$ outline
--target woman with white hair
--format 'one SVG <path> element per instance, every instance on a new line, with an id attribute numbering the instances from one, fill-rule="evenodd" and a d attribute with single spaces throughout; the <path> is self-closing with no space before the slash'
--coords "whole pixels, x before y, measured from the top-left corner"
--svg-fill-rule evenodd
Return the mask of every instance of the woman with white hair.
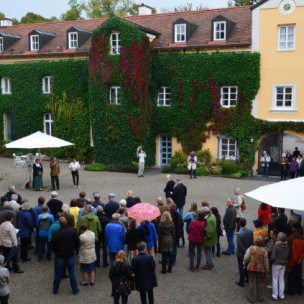
<path id="1" fill-rule="evenodd" d="M 31 260 L 28 257 L 28 255 L 29 247 L 31 243 L 31 236 L 36 225 L 36 221 L 35 216 L 30 204 L 26 199 L 22 200 L 22 204 L 19 211 L 17 212 L 16 221 L 16 225 L 17 229 L 19 229 L 18 233 L 18 237 L 20 237 L 20 244 L 21 242 L 20 251 L 20 255 L 21 259 L 24 263 Z"/>
<path id="2" fill-rule="evenodd" d="M 171 198 L 172 196 L 173 190 L 175 185 L 175 181 L 172 178 L 170 174 L 166 175 L 166 177 L 168 181 L 166 184 L 165 188 L 164 189 L 165 194 L 166 198 Z"/>
<path id="3" fill-rule="evenodd" d="M 8 284 L 9 284 L 10 277 L 8 269 L 4 267 L 4 258 L 1 254 L 0 257 L 0 303 L 3 304 L 8 304 L 8 301 L 10 292 Z"/>

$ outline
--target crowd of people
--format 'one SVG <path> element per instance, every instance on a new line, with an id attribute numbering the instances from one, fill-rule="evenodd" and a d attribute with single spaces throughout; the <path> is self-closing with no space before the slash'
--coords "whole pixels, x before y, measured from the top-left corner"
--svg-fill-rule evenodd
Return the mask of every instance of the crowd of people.
<path id="1" fill-rule="evenodd" d="M 167 175 L 168 181 L 164 190 L 165 197 L 157 197 L 155 206 L 160 210 L 156 218 L 139 221 L 128 216 L 128 210 L 135 207 L 142 202 L 132 191 L 128 191 L 125 199 L 117 201 L 114 193 L 108 193 L 108 202 L 101 202 L 99 192 L 93 193 L 93 198 L 89 199 L 84 191 L 79 192 L 79 197 L 71 200 L 69 206 L 60 200 L 56 191 L 52 191 L 49 201 L 40 195 L 37 201 L 37 206 L 33 206 L 18 194 L 14 186 L 10 186 L 8 192 L 1 197 L 0 218 L 0 243 L 3 256 L 0 256 L 0 303 L 8 303 L 9 291 L 8 286 L 10 270 L 21 275 L 18 258 L 24 263 L 30 262 L 29 249 L 34 244 L 38 262 L 54 260 L 54 269 L 53 294 L 58 294 L 61 280 L 69 276 L 73 294 L 79 294 L 79 286 L 94 286 L 97 267 L 109 268 L 109 277 L 112 283 L 112 294 L 114 303 L 127 303 L 129 295 L 134 288 L 140 293 L 141 303 L 154 303 L 153 291 L 157 284 L 155 253 L 161 253 L 161 268 L 160 275 L 169 275 L 174 272 L 179 247 L 185 246 L 185 237 L 189 242 L 189 271 L 196 273 L 202 270 L 211 272 L 216 266 L 215 259 L 223 254 L 237 257 L 239 277 L 235 284 L 243 288 L 249 281 L 248 301 L 252 303 L 263 300 L 261 284 L 270 272 L 272 277 L 272 299 L 285 298 L 284 274 L 287 269 L 287 294 L 302 294 L 302 266 L 304 258 L 304 241 L 300 215 L 293 212 L 288 220 L 284 209 L 272 207 L 262 202 L 258 210 L 257 219 L 253 221 L 255 227 L 253 231 L 247 228 L 245 216 L 246 204 L 240 190 L 235 188 L 233 198 L 226 200 L 226 212 L 222 217 L 217 209 L 204 199 L 200 204 L 193 202 L 188 212 L 183 211 L 186 202 L 187 188 L 180 179 L 174 180 Z M 79 283 L 76 276 L 76 255 L 78 255 L 82 277 Z M 220 236 L 227 237 L 227 248 L 221 250 Z M 205 262 L 202 266 L 203 252 Z"/>

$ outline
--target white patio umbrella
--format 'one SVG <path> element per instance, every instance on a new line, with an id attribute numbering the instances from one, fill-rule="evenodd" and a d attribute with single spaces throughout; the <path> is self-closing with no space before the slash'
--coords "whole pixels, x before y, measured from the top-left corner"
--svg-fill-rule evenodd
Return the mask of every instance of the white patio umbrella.
<path id="1" fill-rule="evenodd" d="M 245 193 L 245 195 L 261 202 L 263 202 L 275 207 L 304 211 L 304 177 L 299 177 L 301 178 L 297 178 L 279 182 L 264 186 L 262 186 L 252 191 Z"/>
<path id="2" fill-rule="evenodd" d="M 48 135 L 42 132 L 39 131 L 32 134 L 9 143 L 5 145 L 7 147 L 5 148 L 27 149 L 33 149 L 52 148 L 57 148 L 61 147 L 74 145 L 75 144 L 69 142 L 50 135 Z"/>

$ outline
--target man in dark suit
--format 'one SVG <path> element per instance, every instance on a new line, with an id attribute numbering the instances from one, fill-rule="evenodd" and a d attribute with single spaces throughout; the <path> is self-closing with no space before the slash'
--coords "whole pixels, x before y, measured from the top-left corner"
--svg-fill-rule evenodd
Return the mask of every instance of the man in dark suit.
<path id="1" fill-rule="evenodd" d="M 238 286 L 243 287 L 244 287 L 245 278 L 245 276 L 248 282 L 248 274 L 243 268 L 243 259 L 246 251 L 252 244 L 253 246 L 253 233 L 251 229 L 246 228 L 246 220 L 245 218 L 241 218 L 239 222 L 240 228 L 239 232 L 238 232 L 236 237 L 237 241 L 237 245 L 236 252 L 237 259 L 239 271 L 239 280 L 235 282 Z"/>
<path id="2" fill-rule="evenodd" d="M 112 219 L 112 215 L 117 212 L 120 206 L 118 202 L 115 201 L 115 194 L 113 193 L 109 193 L 108 196 L 109 202 L 105 205 L 104 210 L 104 212 L 111 221 Z"/>
<path id="3" fill-rule="evenodd" d="M 175 181 L 170 177 L 172 176 L 168 174 L 166 177 L 168 180 L 168 181 L 164 190 L 166 198 L 171 198 L 172 196 L 173 190 L 175 185 Z"/>
<path id="4" fill-rule="evenodd" d="M 182 218 L 183 216 L 183 208 L 185 204 L 186 200 L 187 193 L 187 189 L 185 185 L 182 182 L 180 178 L 176 178 L 176 183 L 172 193 L 172 198 L 174 202 L 177 206 L 179 212 L 181 216 Z"/>
<path id="5" fill-rule="evenodd" d="M 138 256 L 134 257 L 132 261 L 132 270 L 135 276 L 135 286 L 136 290 L 140 292 L 141 304 L 147 304 L 147 295 L 148 297 L 149 304 L 154 304 L 153 288 L 157 286 L 157 281 L 155 271 L 156 265 L 154 260 L 152 256 L 148 255 L 146 252 L 146 242 L 141 242 L 136 246 L 139 252 Z"/>
<path id="6" fill-rule="evenodd" d="M 57 198 L 58 194 L 56 191 L 52 191 L 51 194 L 51 198 L 48 202 L 47 205 L 49 209 L 54 217 L 55 219 L 57 215 L 57 213 L 63 212 L 62 211 L 63 202 Z"/>

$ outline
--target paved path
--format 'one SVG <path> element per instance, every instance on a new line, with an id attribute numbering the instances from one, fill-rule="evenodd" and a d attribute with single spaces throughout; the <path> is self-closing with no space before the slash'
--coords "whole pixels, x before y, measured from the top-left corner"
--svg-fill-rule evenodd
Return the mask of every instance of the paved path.
<path id="1" fill-rule="evenodd" d="M 155 303 L 181 304 L 200 303 L 211 304 L 236 303 L 240 304 L 247 303 L 245 298 L 247 289 L 238 287 L 234 283 L 237 277 L 237 266 L 235 256 L 224 256 L 215 259 L 215 267 L 213 271 L 202 271 L 198 273 L 191 273 L 187 270 L 188 266 L 187 249 L 182 247 L 178 252 L 177 264 L 173 269 L 172 274 L 163 275 L 159 274 L 160 264 L 157 265 L 158 286 L 155 290 Z M 53 263 L 49 262 L 38 263 L 36 257 L 31 253 L 32 262 L 20 264 L 25 274 L 11 274 L 11 303 L 20 304 L 41 303 L 45 304 L 60 303 L 64 304 L 77 303 L 107 304 L 113 302 L 110 296 L 110 282 L 108 278 L 108 270 L 98 268 L 95 287 L 80 287 L 80 295 L 72 296 L 68 280 L 63 281 L 58 295 L 52 295 Z M 127 174 L 103 172 L 88 172 L 81 169 L 80 174 L 80 180 L 81 188 L 91 197 L 93 192 L 100 191 L 102 197 L 105 202 L 108 191 L 117 194 L 117 199 L 125 198 L 126 192 L 130 189 L 144 201 L 149 202 L 154 202 L 157 196 L 164 194 L 163 189 L 166 182 L 165 174 L 148 174 L 143 178 L 139 178 L 134 174 Z M 187 210 L 191 202 L 199 202 L 203 199 L 208 199 L 211 206 L 216 206 L 222 215 L 225 210 L 225 200 L 232 196 L 234 187 L 240 187 L 243 192 L 251 190 L 268 183 L 277 181 L 277 179 L 249 178 L 239 180 L 216 177 L 202 177 L 191 180 L 186 176 L 181 176 L 188 188 L 187 205 L 184 210 Z M 3 178 L 0 182 L 0 194 L 6 193 L 8 184 L 15 184 L 19 190 L 26 179 L 26 173 L 23 169 L 14 168 L 12 159 L 0 158 L 0 172 Z M 66 164 L 61 164 L 61 169 L 59 198 L 68 203 L 72 197 L 76 197 L 80 190 L 72 188 L 72 180 Z M 36 192 L 26 189 L 18 192 L 34 205 L 39 195 L 49 198 L 50 192 Z M 256 214 L 258 203 L 246 198 L 248 208 L 246 215 L 250 226 Z M 43 177 L 45 187 L 50 184 L 48 163 L 44 163 L 45 172 Z M 304 296 L 292 298 L 287 297 L 285 303 L 303 303 Z M 139 296 L 135 291 L 129 298 L 129 303 L 134 304 L 140 303 Z M 266 294 L 264 303 L 273 303 L 267 297 L 271 291 L 265 289 Z M 226 240 L 221 238 L 222 248 L 226 247 Z M 156 260 L 161 258 L 157 255 Z"/>

